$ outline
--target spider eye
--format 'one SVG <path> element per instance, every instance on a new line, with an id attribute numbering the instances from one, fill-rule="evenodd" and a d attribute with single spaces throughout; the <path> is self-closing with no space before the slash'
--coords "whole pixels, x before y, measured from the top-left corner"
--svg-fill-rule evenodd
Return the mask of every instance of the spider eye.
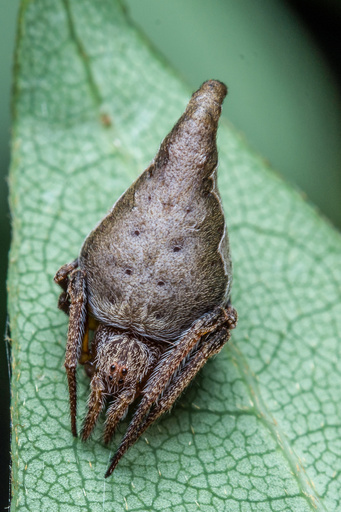
<path id="1" fill-rule="evenodd" d="M 113 380 L 113 376 L 109 375 L 109 380 L 112 381 Z"/>
<path id="2" fill-rule="evenodd" d="M 122 375 L 126 375 L 127 373 L 127 368 L 123 368 L 122 371 Z"/>
<path id="3" fill-rule="evenodd" d="M 110 368 L 113 372 L 114 371 L 116 367 L 113 363 L 113 366 L 112 364 Z"/>
<path id="4" fill-rule="evenodd" d="M 124 382 L 123 379 L 119 379 L 118 383 L 121 384 Z"/>

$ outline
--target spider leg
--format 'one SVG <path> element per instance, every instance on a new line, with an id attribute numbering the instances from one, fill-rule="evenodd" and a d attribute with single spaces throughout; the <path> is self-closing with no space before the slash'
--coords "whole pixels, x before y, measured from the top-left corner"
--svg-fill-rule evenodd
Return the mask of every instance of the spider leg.
<path id="1" fill-rule="evenodd" d="M 104 441 L 107 445 L 109 443 L 112 437 L 119 422 L 124 416 L 129 406 L 135 399 L 136 395 L 136 389 L 132 389 L 130 390 L 124 390 L 110 406 L 108 409 L 104 435 Z"/>
<path id="2" fill-rule="evenodd" d="M 59 309 L 65 313 L 67 315 L 69 315 L 70 307 L 70 303 L 69 296 L 67 292 L 62 292 L 59 297 L 58 302 L 58 309 Z"/>
<path id="3" fill-rule="evenodd" d="M 89 330 L 89 318 L 87 317 L 85 322 L 84 329 L 84 333 L 82 342 L 81 353 L 79 359 L 79 363 L 83 365 L 92 359 L 91 350 L 90 351 Z"/>
<path id="4" fill-rule="evenodd" d="M 237 314 L 233 307 L 224 308 L 217 308 L 212 312 L 206 314 L 199 318 L 183 336 L 171 351 L 165 353 L 155 368 L 143 391 L 143 397 L 117 452 L 105 476 L 109 476 L 114 469 L 118 461 L 125 452 L 137 438 L 141 426 L 146 421 L 145 417 L 149 411 L 151 407 L 166 390 L 170 379 L 179 368 L 182 363 L 200 340 L 202 336 L 219 330 L 224 326 L 226 331 L 236 327 L 237 318 Z M 179 390 L 172 403 L 181 392 Z M 209 356 L 209 355 L 203 360 L 202 366 Z M 192 374 L 192 378 L 200 368 Z M 189 367 L 187 362 L 184 368 Z M 185 385 L 189 384 L 189 379 Z"/>
<path id="5" fill-rule="evenodd" d="M 176 400 L 205 364 L 209 358 L 218 353 L 228 341 L 230 338 L 230 331 L 224 327 L 219 330 L 211 334 L 190 357 L 190 358 L 182 368 L 171 381 L 165 392 L 152 409 L 147 416 L 141 428 L 142 430 L 140 436 L 157 418 L 170 409 Z"/>
<path id="6" fill-rule="evenodd" d="M 69 390 L 70 404 L 71 426 L 72 434 L 77 437 L 76 420 L 77 392 L 76 375 L 76 367 L 81 354 L 82 343 L 87 316 L 87 301 L 86 294 L 85 273 L 79 269 L 75 269 L 69 276 L 69 281 L 67 291 L 71 301 L 70 305 L 69 316 L 70 316 L 65 361 L 64 365 L 66 369 Z"/>
<path id="7" fill-rule="evenodd" d="M 54 281 L 65 291 L 63 292 L 67 292 L 68 284 L 68 278 L 69 274 L 78 267 L 78 258 L 73 261 L 62 266 L 57 272 L 54 278 Z"/>
<path id="8" fill-rule="evenodd" d="M 91 381 L 91 391 L 88 402 L 88 411 L 83 424 L 81 435 L 82 440 L 86 441 L 89 437 L 94 428 L 100 414 L 105 404 L 105 396 L 104 391 L 105 389 L 102 381 L 96 374 Z"/>
<path id="9" fill-rule="evenodd" d="M 208 359 L 219 352 L 230 337 L 230 331 L 224 327 L 219 330 L 211 334 L 205 342 L 192 354 L 186 363 L 171 381 L 165 392 L 148 414 L 138 429 L 134 431 L 128 442 L 122 443 L 115 454 L 107 471 L 105 477 L 109 477 L 116 467 L 121 458 L 131 445 L 135 443 L 137 440 L 149 426 L 165 412 L 169 410 L 183 391 L 189 384 L 195 376 L 204 365 Z"/>
<path id="10" fill-rule="evenodd" d="M 69 299 L 70 299 L 68 292 L 67 294 L 68 282 L 68 278 L 72 271 L 78 267 L 78 258 L 70 263 L 63 265 L 57 272 L 53 280 L 64 290 L 60 295 L 58 302 L 58 308 L 62 310 L 65 314 L 69 315 L 70 303 Z"/>

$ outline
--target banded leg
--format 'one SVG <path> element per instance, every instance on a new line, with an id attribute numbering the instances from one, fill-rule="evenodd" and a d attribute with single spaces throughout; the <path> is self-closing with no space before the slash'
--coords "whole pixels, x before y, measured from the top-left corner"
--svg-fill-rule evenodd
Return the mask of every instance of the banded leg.
<path id="1" fill-rule="evenodd" d="M 194 323 L 190 329 L 183 336 L 175 347 L 169 352 L 165 353 L 157 365 L 147 383 L 143 391 L 143 397 L 123 439 L 119 449 L 106 475 L 109 476 L 120 458 L 139 435 L 137 435 L 142 424 L 144 424 L 145 418 L 151 407 L 166 390 L 170 379 L 181 366 L 182 360 L 183 362 L 200 340 L 202 336 L 219 330 L 224 326 L 226 330 L 230 330 L 236 326 L 237 318 L 237 312 L 231 307 L 226 309 L 217 308 L 212 312 L 204 315 Z M 201 364 L 203 365 L 206 360 L 209 356 Z M 184 373 L 180 370 L 180 374 Z M 184 368 L 188 367 L 186 364 Z M 188 381 L 185 386 L 190 382 Z M 117 460 L 115 465 L 116 456 Z"/>
<path id="2" fill-rule="evenodd" d="M 67 292 L 70 297 L 69 321 L 68 338 L 64 365 L 66 369 L 69 391 L 70 404 L 71 426 L 72 433 L 76 438 L 77 434 L 76 421 L 77 397 L 76 370 L 81 353 L 82 344 L 87 316 L 87 301 L 86 294 L 85 273 L 79 269 L 75 269 L 69 276 L 69 280 Z"/>

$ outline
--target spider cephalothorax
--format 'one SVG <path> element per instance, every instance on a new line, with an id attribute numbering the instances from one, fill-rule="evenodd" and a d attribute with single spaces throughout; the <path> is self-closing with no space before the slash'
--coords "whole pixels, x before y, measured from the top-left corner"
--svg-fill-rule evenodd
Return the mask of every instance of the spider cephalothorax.
<path id="1" fill-rule="evenodd" d="M 135 336 L 122 332 L 118 332 L 116 328 L 100 325 L 97 329 L 91 345 L 92 355 L 92 365 L 91 392 L 88 402 L 88 411 L 84 421 L 82 432 L 82 439 L 85 440 L 89 437 L 104 406 L 108 404 L 104 437 L 106 444 L 110 441 L 117 424 L 125 415 L 129 406 L 140 393 L 146 377 L 155 366 L 163 350 L 163 345 L 138 340 Z"/>
<path id="2" fill-rule="evenodd" d="M 85 364 L 91 380 L 91 390 L 81 438 L 88 439 L 102 409 L 107 406 L 104 440 L 110 441 L 117 424 L 124 416 L 130 404 L 139 398 L 139 403 L 123 440 L 111 462 L 106 477 L 111 474 L 121 457 L 151 423 L 171 407 L 179 395 L 209 358 L 218 352 L 228 340 L 237 320 L 236 311 L 230 306 L 231 266 L 228 237 L 216 181 L 217 156 L 216 133 L 222 104 L 227 91 L 223 83 L 212 80 L 204 83 L 192 97 L 183 115 L 163 142 L 155 159 L 117 202 L 105 218 L 87 237 L 76 260 L 63 266 L 56 274 L 55 281 L 63 288 L 58 307 L 70 316 L 65 363 L 69 387 L 72 434 L 76 436 L 76 369 L 78 362 Z M 88 335 L 89 323 L 94 320 L 98 326 L 91 344 Z"/>

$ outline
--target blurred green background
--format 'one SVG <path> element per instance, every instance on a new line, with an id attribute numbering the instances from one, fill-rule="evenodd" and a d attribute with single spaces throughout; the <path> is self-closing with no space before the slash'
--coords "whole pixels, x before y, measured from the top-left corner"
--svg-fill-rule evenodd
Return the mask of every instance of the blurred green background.
<path id="1" fill-rule="evenodd" d="M 207 78 L 217 78 L 228 84 L 229 96 L 224 107 L 224 116 L 240 130 L 249 142 L 284 178 L 300 188 L 305 194 L 336 227 L 341 228 L 341 107 L 340 92 L 341 74 L 339 33 L 341 14 L 340 3 L 332 0 L 323 2 L 298 0 L 209 0 L 126 0 L 131 17 L 142 29 L 146 35 L 194 91 Z M 16 17 L 20 0 L 5 0 L 0 3 L 0 54 L 1 60 L 0 105 L 0 174 L 1 241 L 0 248 L 0 330 L 5 333 L 6 311 L 5 284 L 10 223 L 7 205 L 6 177 L 9 165 L 10 116 L 10 93 Z M 0 402 L 2 418 L 0 436 L 2 454 L 8 453 L 8 425 L 9 421 L 7 365 L 4 344 L 1 344 Z M 0 481 L 1 511 L 7 504 L 8 478 L 6 474 L 7 460 L 4 460 Z"/>

